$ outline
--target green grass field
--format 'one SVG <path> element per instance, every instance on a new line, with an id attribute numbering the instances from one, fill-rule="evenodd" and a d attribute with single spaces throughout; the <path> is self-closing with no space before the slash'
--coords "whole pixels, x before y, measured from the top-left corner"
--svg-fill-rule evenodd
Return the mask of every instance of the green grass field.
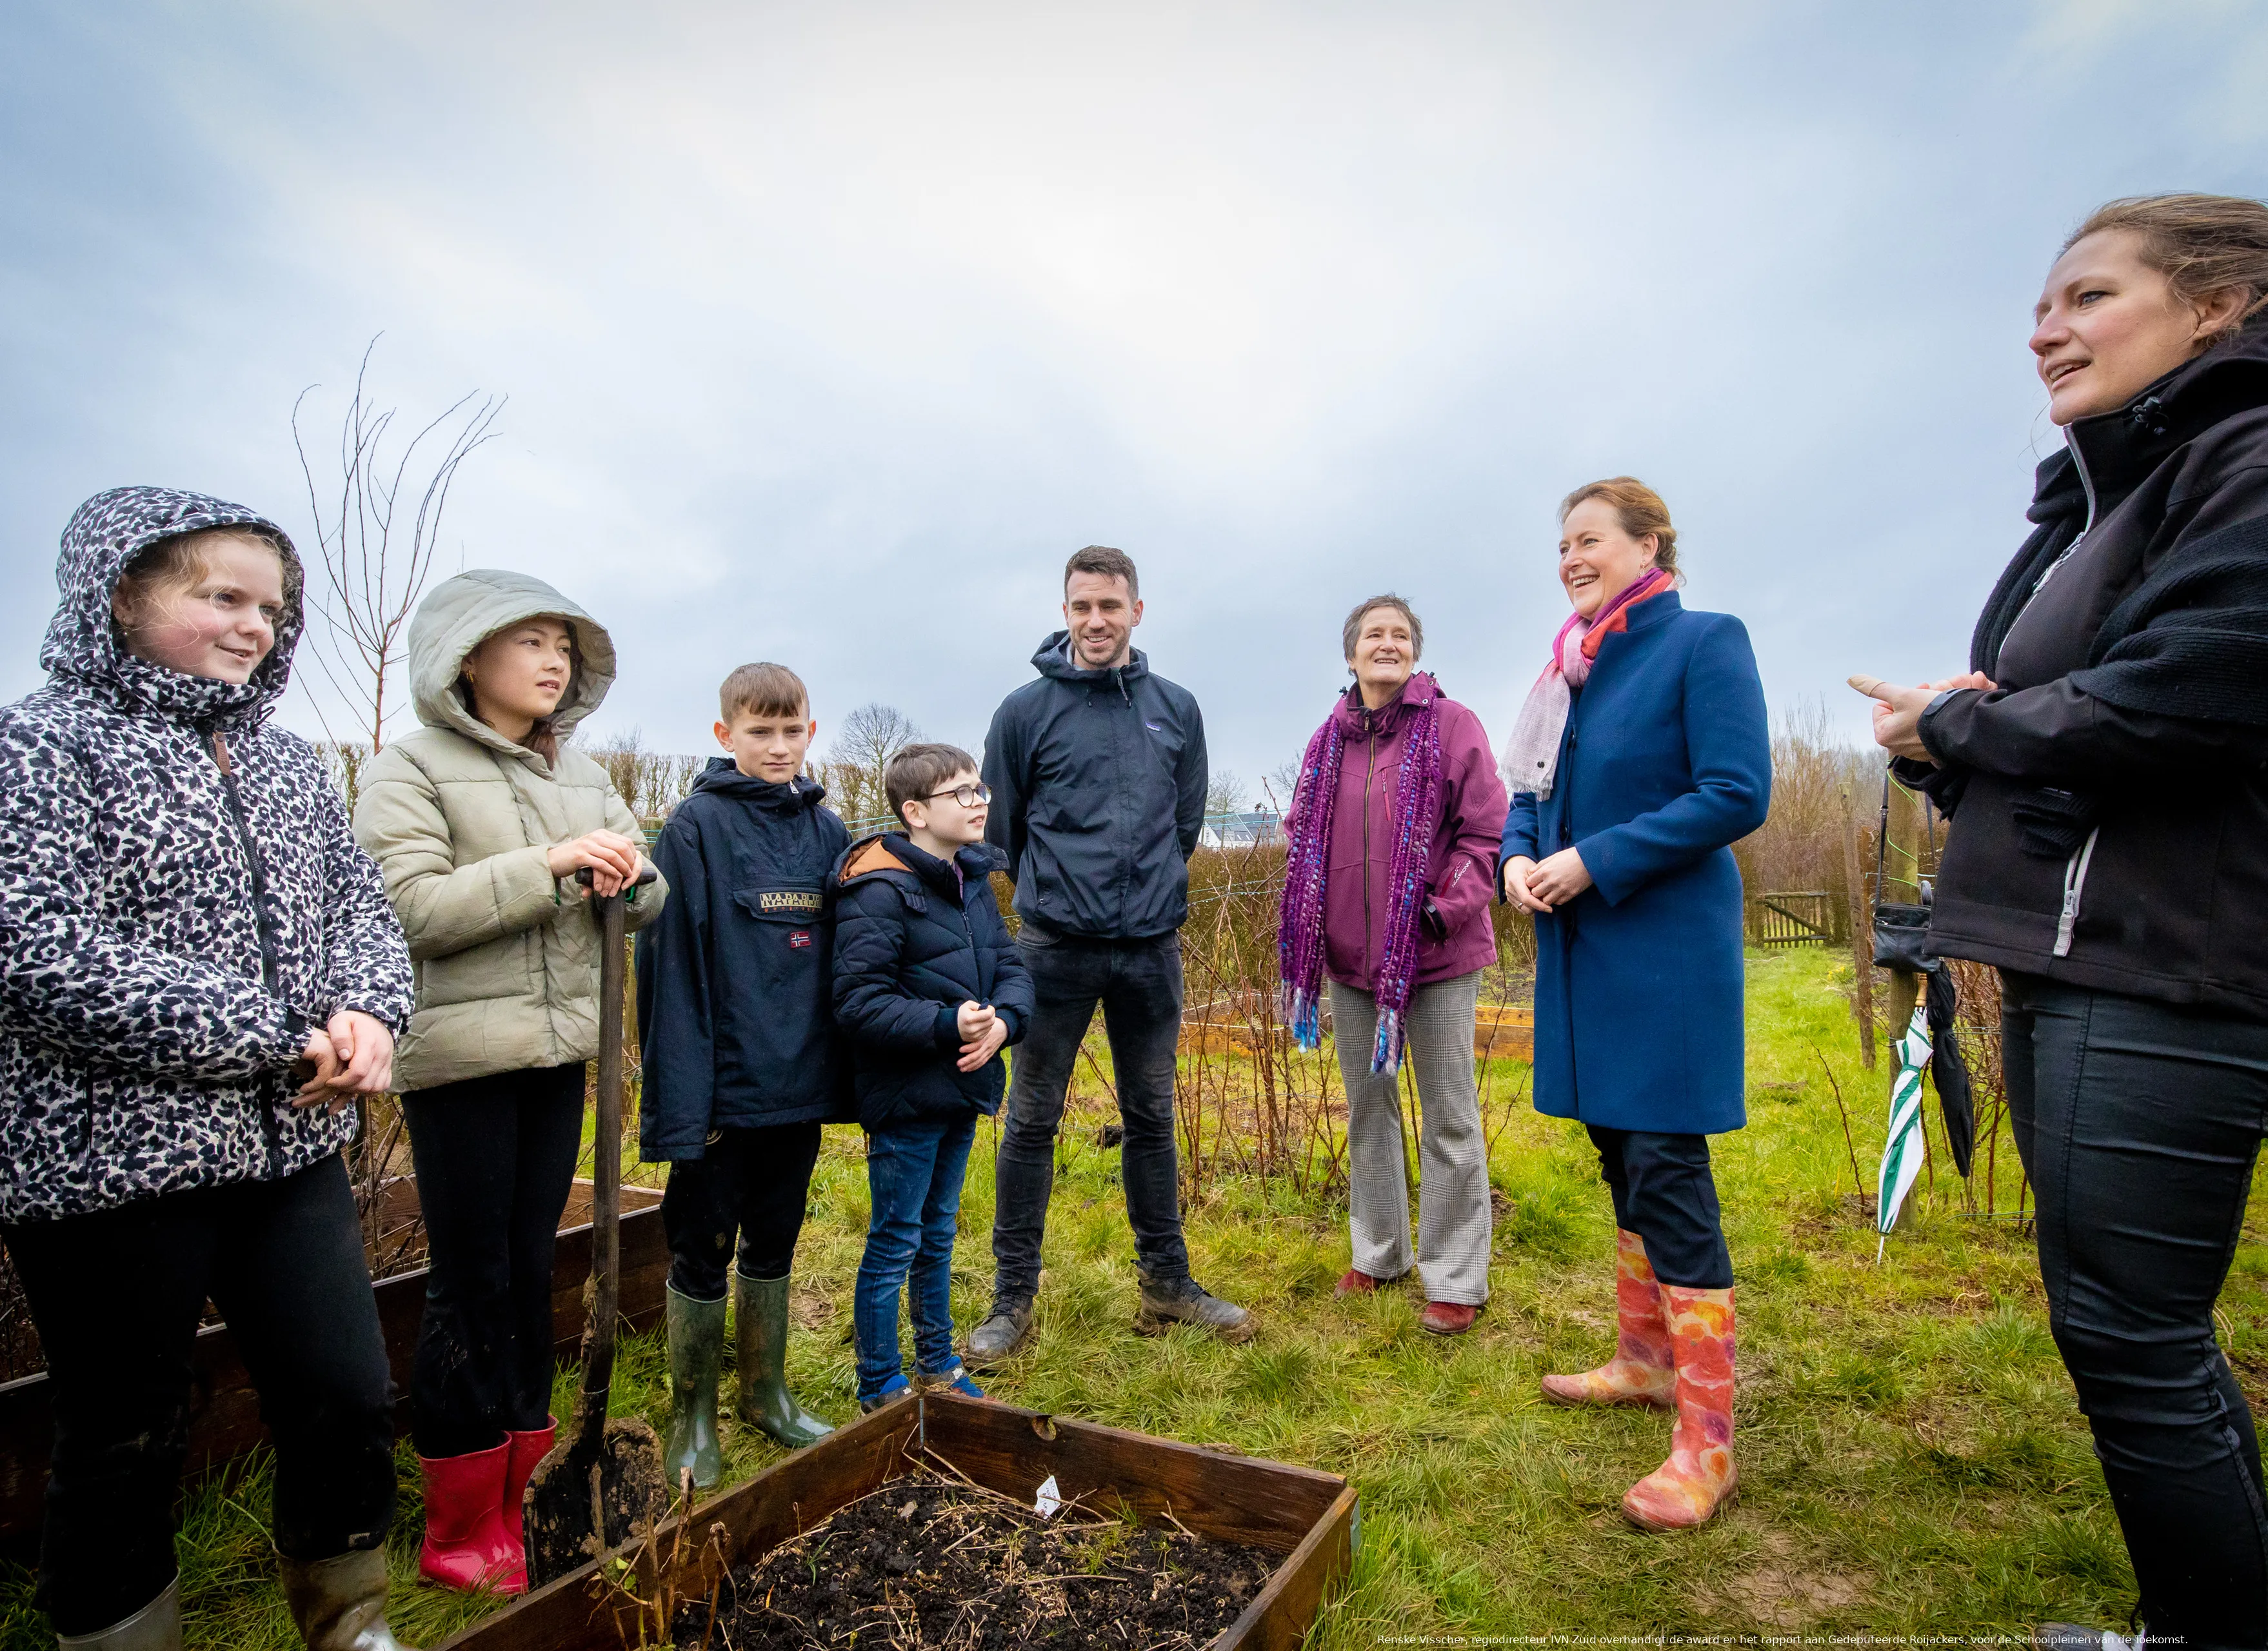
<path id="1" fill-rule="evenodd" d="M 1343 1303 L 1330 1291 L 1348 1257 L 1344 1211 L 1248 1183 L 1223 1183 L 1188 1220 L 1198 1277 L 1261 1315 L 1258 1339 L 1233 1349 L 1182 1332 L 1153 1340 L 1132 1333 L 1133 1265 L 1113 1152 L 1069 1128 L 1051 1216 L 1037 1351 L 990 1385 L 1013 1402 L 1346 1473 L 1363 1493 L 1363 1547 L 1354 1576 L 1309 1643 L 1333 1651 L 1425 1634 L 2016 1632 L 2046 1616 L 2124 1626 L 2132 1580 L 2072 1391 L 2050 1339 L 2028 1229 L 1958 1216 L 1948 1166 L 1878 1266 L 1874 1232 L 1858 1207 L 1842 1126 L 1815 1049 L 1832 1063 L 1869 1177 L 1880 1146 L 1887 1070 L 1864 1074 L 1833 960 L 1802 952 L 1750 958 L 1750 1126 L 1717 1142 L 1717 1169 L 1740 1284 L 1739 1501 L 1706 1529 L 1676 1537 L 1640 1535 L 1618 1515 L 1620 1493 L 1665 1453 L 1668 1423 L 1656 1414 L 1572 1413 L 1539 1403 L 1538 1376 L 1594 1364 L 1612 1346 L 1611 1216 L 1578 1128 L 1522 1112 L 1500 1135 L 1491 1167 L 1498 1200 L 1492 1302 L 1473 1334 L 1448 1342 L 1421 1334 L 1412 1286 Z M 807 1403 L 838 1420 L 854 1413 L 848 1303 L 866 1210 L 858 1136 L 831 1130 L 800 1251 L 793 1374 Z M 193 1646 L 293 1646 L 266 1559 L 264 1468 L 188 1493 L 182 1545 Z M 2256 1406 L 2268 1400 L 2268 1214 L 2257 1196 L 2221 1310 L 2222 1335 Z M 405 1450 L 393 1620 L 406 1638 L 435 1637 L 488 1608 L 415 1584 L 416 1468 Z M 981 1130 L 965 1200 L 954 1295 L 964 1329 L 989 1301 L 991 1134 Z M 630 1342 L 616 1381 L 617 1408 L 666 1414 L 658 1336 Z M 0 1575 L 0 1646 L 52 1647 L 19 1567 Z M 745 1435 L 731 1438 L 733 1478 L 755 1471 L 779 1452 Z"/>

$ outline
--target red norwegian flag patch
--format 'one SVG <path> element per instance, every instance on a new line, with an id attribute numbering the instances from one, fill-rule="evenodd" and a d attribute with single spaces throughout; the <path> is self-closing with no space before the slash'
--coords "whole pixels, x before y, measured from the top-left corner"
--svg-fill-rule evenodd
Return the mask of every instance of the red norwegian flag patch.
<path id="1" fill-rule="evenodd" d="M 807 949 L 813 943 L 813 936 L 809 930 L 799 930 L 792 932 L 789 937 L 789 943 L 792 949 Z"/>

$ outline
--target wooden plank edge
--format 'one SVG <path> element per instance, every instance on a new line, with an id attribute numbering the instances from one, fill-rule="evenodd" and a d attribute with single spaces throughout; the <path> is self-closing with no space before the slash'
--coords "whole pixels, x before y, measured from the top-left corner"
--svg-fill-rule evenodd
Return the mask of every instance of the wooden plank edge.
<path id="1" fill-rule="evenodd" d="M 1097 1457 L 1097 1479 L 1117 1472 L 1130 1481 L 1123 1485 L 1101 1485 L 1139 1512 L 1145 1498 L 1152 1505 L 1204 1536 L 1292 1552 L 1347 1487 L 1344 1478 L 1298 1465 L 1195 1446 L 1125 1429 L 946 1393 L 921 1395 L 926 1422 L 922 1437 L 929 1448 L 988 1488 L 1022 1499 L 1052 1471 L 1060 1479 L 1083 1447 Z M 1225 1469 L 1230 1481 L 1266 1486 L 1266 1496 L 1288 1516 L 1268 1523 L 1248 1523 L 1209 1516 L 1209 1508 L 1181 1506 L 1160 1488 L 1131 1480 L 1185 1476 L 1203 1481 L 1221 1480 Z M 1013 1445 L 1033 1484 L 989 1483 L 976 1463 L 953 1459 L 956 1442 L 965 1449 L 993 1451 L 1005 1456 Z M 1227 1506 L 1264 1512 L 1256 1494 L 1222 1498 Z M 1180 1471 L 1147 1467 L 1163 1457 Z"/>
<path id="2" fill-rule="evenodd" d="M 1298 1651 L 1318 1618 L 1325 1596 L 1351 1567 L 1359 1539 L 1359 1501 L 1358 1490 L 1348 1485 L 1324 1515 L 1237 1620 L 1215 1639 L 1207 1651 L 1237 1651 L 1249 1645 L 1258 1651 Z"/>
<path id="3" fill-rule="evenodd" d="M 640 1594 L 653 1598 L 661 1578 L 655 1555 L 676 1552 L 681 1530 L 696 1547 L 670 1579 L 680 1598 L 705 1598 L 720 1574 L 747 1559 L 747 1538 L 784 1486 L 800 1490 L 799 1480 L 842 1476 L 818 1494 L 789 1495 L 799 1524 L 806 1529 L 905 1470 L 903 1444 L 918 1428 L 916 1405 L 892 1405 L 866 1415 L 657 1527 L 652 1548 L 637 1566 Z M 429 1647 L 429 1651 L 617 1651 L 623 1640 L 615 1626 L 609 1588 L 598 1578 L 602 1560 L 593 1560 Z M 706 1537 L 711 1525 L 725 1526 L 725 1552 L 720 1559 Z M 869 1476 L 852 1470 L 862 1458 L 874 1459 L 880 1471 Z"/>

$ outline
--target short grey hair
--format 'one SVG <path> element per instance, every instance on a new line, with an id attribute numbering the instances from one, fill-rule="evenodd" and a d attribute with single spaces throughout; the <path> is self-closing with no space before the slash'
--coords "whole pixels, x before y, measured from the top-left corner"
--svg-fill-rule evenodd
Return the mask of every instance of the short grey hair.
<path id="1" fill-rule="evenodd" d="M 1423 655 L 1423 624 L 1407 600 L 1396 594 L 1386 593 L 1371 597 L 1358 605 L 1348 615 L 1343 629 L 1343 657 L 1351 663 L 1365 618 L 1370 612 L 1381 607 L 1391 608 L 1399 612 L 1408 622 L 1411 635 L 1413 664 Z"/>

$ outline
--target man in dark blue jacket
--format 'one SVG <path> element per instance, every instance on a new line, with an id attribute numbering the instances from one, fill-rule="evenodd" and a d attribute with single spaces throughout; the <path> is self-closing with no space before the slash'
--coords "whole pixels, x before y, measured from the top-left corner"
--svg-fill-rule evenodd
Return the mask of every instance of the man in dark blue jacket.
<path id="1" fill-rule="evenodd" d="M 667 1345 L 674 1394 L 666 1463 L 673 1486 L 687 1469 L 703 1490 L 722 1477 L 716 1404 L 730 1271 L 737 1328 L 740 1420 L 794 1449 L 831 1431 L 797 1403 L 783 1376 L 792 1265 L 824 1121 L 847 1121 L 848 1075 L 831 1015 L 833 921 L 827 883 L 850 833 L 801 771 L 813 732 L 804 684 L 784 665 L 740 666 L 723 684 L 718 738 L 733 755 L 712 759 L 663 829 L 652 855 L 676 898 L 637 936 L 637 1011 L 642 1058 L 639 1120 L 641 1158 L 671 1163 L 662 1217 L 674 1257 L 666 1290 Z"/>
<path id="2" fill-rule="evenodd" d="M 1186 1321 L 1239 1341 L 1253 1333 L 1249 1313 L 1204 1291 L 1191 1277 L 1180 1216 L 1173 1099 L 1182 986 L 1178 930 L 1188 914 L 1188 860 L 1199 842 L 1208 781 L 1202 715 L 1189 692 L 1153 673 L 1130 638 L 1143 613 L 1134 561 L 1117 548 L 1086 547 L 1065 566 L 1064 629 L 1048 637 L 1032 660 L 1041 678 L 1010 694 L 997 711 L 986 740 L 983 776 L 995 799 L 986 837 L 1006 855 L 1021 923 L 1018 942 L 1035 984 L 1035 1016 L 1013 1068 L 996 1172 L 995 1302 L 968 1343 L 968 1361 L 981 1368 L 1010 1356 L 1030 1335 L 1058 1125 L 1079 1049 L 1099 1003 L 1110 1044 L 1123 1130 L 1123 1170 L 1141 1283 L 1138 1328 L 1152 1331 Z"/>

